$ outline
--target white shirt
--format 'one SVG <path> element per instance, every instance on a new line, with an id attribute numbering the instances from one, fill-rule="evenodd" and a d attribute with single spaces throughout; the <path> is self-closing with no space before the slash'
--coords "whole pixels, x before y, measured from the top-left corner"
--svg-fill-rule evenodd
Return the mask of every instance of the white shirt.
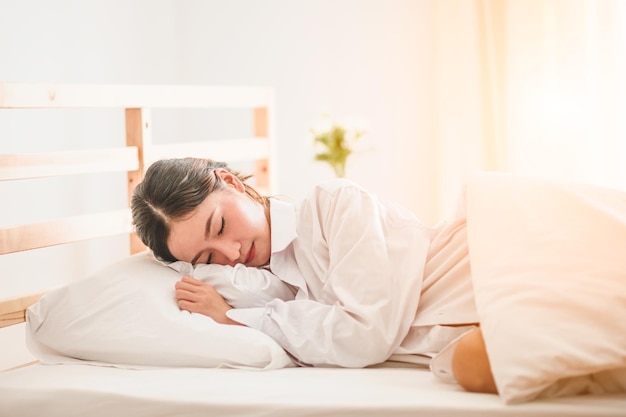
<path id="1" fill-rule="evenodd" d="M 390 358 L 403 360 L 409 355 L 421 354 L 430 357 L 468 329 L 443 325 L 477 322 L 472 293 L 463 220 L 443 224 L 433 228 L 426 227 L 408 210 L 377 197 L 346 180 L 334 180 L 316 187 L 297 207 L 289 202 L 272 199 L 270 205 L 272 250 L 269 267 L 273 274 L 296 289 L 295 300 L 274 299 L 261 308 L 234 308 L 226 314 L 232 319 L 270 335 L 290 353 L 304 363 L 320 366 L 361 367 L 382 362 Z M 241 268 L 239 273 L 246 273 L 246 268 Z"/>

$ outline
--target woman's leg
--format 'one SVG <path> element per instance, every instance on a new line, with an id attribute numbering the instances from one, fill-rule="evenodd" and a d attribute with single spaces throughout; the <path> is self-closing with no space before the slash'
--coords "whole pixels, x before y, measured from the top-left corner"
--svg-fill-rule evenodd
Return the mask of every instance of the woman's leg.
<path id="1" fill-rule="evenodd" d="M 482 333 L 479 327 L 465 334 L 459 341 L 454 352 L 452 360 L 452 371 L 455 378 L 460 385 L 466 390 L 472 392 L 497 393 L 497 388 L 491 370 Z"/>

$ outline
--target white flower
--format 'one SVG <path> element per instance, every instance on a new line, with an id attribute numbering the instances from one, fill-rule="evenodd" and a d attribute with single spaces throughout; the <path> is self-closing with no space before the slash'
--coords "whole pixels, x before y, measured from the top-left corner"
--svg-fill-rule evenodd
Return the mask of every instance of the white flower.
<path id="1" fill-rule="evenodd" d="M 333 120 L 329 114 L 323 114 L 319 121 L 314 124 L 311 128 L 311 130 L 314 136 L 325 134 L 329 133 L 332 129 L 334 124 Z"/>

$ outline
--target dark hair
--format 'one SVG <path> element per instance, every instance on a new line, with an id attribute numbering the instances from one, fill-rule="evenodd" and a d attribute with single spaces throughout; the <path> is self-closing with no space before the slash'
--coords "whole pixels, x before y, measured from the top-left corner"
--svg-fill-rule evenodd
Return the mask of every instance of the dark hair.
<path id="1" fill-rule="evenodd" d="M 172 262 L 177 260 L 171 253 L 167 245 L 167 241 L 170 233 L 170 222 L 184 217 L 189 214 L 201 204 L 209 194 L 223 187 L 223 182 L 220 177 L 215 174 L 215 169 L 222 168 L 236 176 L 244 183 L 246 195 L 264 206 L 268 206 L 268 198 L 262 196 L 253 188 L 244 182 L 252 176 L 243 176 L 238 172 L 233 170 L 224 163 L 202 158 L 179 158 L 160 160 L 154 163 L 147 169 L 144 179 L 136 186 L 131 200 L 132 222 L 139 238 L 154 254 L 158 258 L 164 261 Z"/>

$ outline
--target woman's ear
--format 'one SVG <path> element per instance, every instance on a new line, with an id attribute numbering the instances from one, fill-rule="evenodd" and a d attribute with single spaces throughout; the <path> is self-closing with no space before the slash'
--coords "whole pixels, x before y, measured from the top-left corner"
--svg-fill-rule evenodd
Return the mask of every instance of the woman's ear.
<path id="1" fill-rule="evenodd" d="M 215 175 L 219 177 L 226 185 L 232 187 L 236 190 L 241 192 L 245 192 L 245 187 L 242 181 L 235 175 L 227 170 L 223 168 L 215 168 Z"/>

